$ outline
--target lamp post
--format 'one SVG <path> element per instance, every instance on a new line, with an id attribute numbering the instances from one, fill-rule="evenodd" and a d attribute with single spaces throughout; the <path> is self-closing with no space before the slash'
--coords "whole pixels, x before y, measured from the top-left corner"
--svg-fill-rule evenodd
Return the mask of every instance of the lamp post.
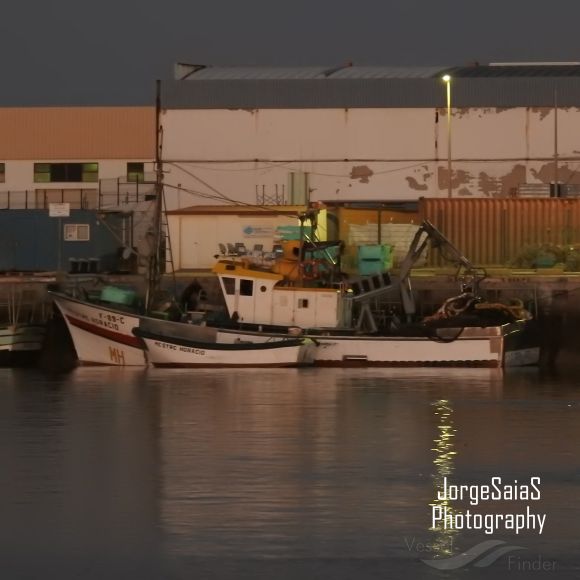
<path id="1" fill-rule="evenodd" d="M 452 198 L 452 172 L 451 149 L 451 75 L 444 75 L 442 78 L 446 85 L 447 120 L 447 158 L 448 180 L 448 197 Z"/>

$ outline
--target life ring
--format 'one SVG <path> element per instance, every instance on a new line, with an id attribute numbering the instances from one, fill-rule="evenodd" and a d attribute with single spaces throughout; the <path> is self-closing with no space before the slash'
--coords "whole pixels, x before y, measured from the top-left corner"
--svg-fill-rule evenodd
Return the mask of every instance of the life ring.
<path id="1" fill-rule="evenodd" d="M 300 265 L 302 277 L 306 279 L 314 279 L 318 278 L 319 274 L 319 265 L 318 261 L 314 260 L 305 260 Z"/>

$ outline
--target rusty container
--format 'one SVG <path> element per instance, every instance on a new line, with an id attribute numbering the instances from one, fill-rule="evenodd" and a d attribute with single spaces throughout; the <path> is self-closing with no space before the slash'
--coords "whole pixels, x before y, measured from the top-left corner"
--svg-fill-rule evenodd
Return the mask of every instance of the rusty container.
<path id="1" fill-rule="evenodd" d="M 526 247 L 543 245 L 568 246 L 580 244 L 580 199 L 547 198 L 543 199 L 528 199 L 506 198 L 497 199 L 477 198 L 468 199 L 422 198 L 419 204 L 420 217 L 430 221 L 470 260 L 475 264 L 483 266 L 509 266 Z M 429 265 L 442 267 L 445 263 L 439 252 L 430 252 Z"/>

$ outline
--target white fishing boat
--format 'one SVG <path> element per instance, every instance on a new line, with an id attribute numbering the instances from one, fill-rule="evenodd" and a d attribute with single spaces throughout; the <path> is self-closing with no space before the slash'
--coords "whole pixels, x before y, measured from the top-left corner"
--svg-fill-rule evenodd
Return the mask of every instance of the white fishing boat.
<path id="1" fill-rule="evenodd" d="M 141 316 L 120 310 L 112 305 L 108 306 L 102 303 L 94 304 L 85 300 L 80 300 L 58 292 L 49 292 L 65 321 L 71 336 L 78 359 L 81 364 L 132 366 L 143 366 L 147 364 L 142 342 L 132 332 L 134 328 L 138 327 Z"/>
<path id="2" fill-rule="evenodd" d="M 13 365 L 28 364 L 34 361 L 35 357 L 40 354 L 45 340 L 46 332 L 46 323 L 50 309 L 45 298 L 46 285 L 54 279 L 49 276 L 2 276 L 0 280 L 0 313 L 2 317 L 3 323 L 0 327 L 0 364 Z"/>
<path id="3" fill-rule="evenodd" d="M 303 246 L 293 257 L 289 252 L 282 262 L 267 270 L 246 260 L 219 260 L 213 268 L 219 279 L 230 318 L 234 323 L 230 329 L 220 329 L 218 341 L 222 342 L 243 340 L 269 340 L 285 338 L 288 327 L 302 327 L 305 336 L 315 341 L 314 364 L 333 366 L 477 366 L 496 367 L 533 365 L 539 362 L 539 340 L 534 320 L 522 305 L 486 304 L 477 295 L 477 270 L 431 223 L 423 222 L 400 269 L 400 279 L 395 282 L 385 273 L 336 284 L 324 280 L 324 286 L 316 286 L 316 276 L 305 276 L 304 263 L 308 263 L 309 273 L 313 272 L 312 260 L 302 260 Z M 424 321 L 392 325 L 388 328 L 379 328 L 374 319 L 371 302 L 396 288 L 400 290 L 404 314 L 409 322 L 414 318 L 416 310 L 409 277 L 411 268 L 430 242 L 443 246 L 464 269 L 464 279 L 469 279 L 472 287 L 463 289 L 461 294 L 447 300 L 438 313 Z"/>
<path id="4" fill-rule="evenodd" d="M 228 343 L 212 342 L 201 342 L 178 338 L 171 338 L 136 328 L 133 333 L 143 340 L 146 346 L 149 362 L 157 367 L 289 367 L 308 365 L 313 363 L 312 351 L 314 346 L 311 342 L 304 339 L 288 338 L 271 341 L 237 341 Z"/>

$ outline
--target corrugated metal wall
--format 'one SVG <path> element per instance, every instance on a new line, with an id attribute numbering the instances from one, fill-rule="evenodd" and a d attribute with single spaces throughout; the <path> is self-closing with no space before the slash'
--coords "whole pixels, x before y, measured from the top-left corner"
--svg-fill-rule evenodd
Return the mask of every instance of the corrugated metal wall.
<path id="1" fill-rule="evenodd" d="M 476 265 L 508 265 L 527 245 L 542 244 L 571 245 L 580 243 L 580 200 L 572 199 L 448 199 L 422 198 L 420 202 L 420 218 L 429 220 L 447 237 Z M 444 265 L 437 252 L 433 252 L 430 260 L 433 265 Z"/>

